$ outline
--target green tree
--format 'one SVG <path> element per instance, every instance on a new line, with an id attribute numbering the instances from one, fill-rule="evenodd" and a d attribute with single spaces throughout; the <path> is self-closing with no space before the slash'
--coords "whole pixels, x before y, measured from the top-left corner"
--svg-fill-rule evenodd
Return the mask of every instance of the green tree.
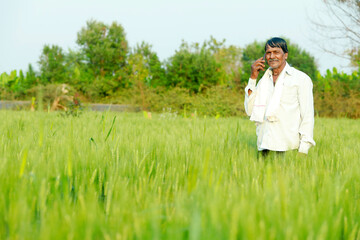
<path id="1" fill-rule="evenodd" d="M 127 85 L 127 65 L 128 45 L 123 27 L 115 22 L 110 25 L 107 25 L 101 22 L 90 20 L 85 27 L 81 29 L 77 36 L 77 43 L 80 47 L 84 55 L 84 62 L 87 69 L 88 67 L 88 72 L 92 73 L 94 79 L 96 83 L 102 90 L 102 94 L 107 95 L 116 90 L 116 88 Z"/>
<path id="2" fill-rule="evenodd" d="M 129 77 L 131 83 L 133 88 L 140 94 L 141 98 L 142 105 L 142 109 L 145 110 L 147 109 L 147 103 L 145 97 L 145 89 L 149 83 L 149 68 L 148 59 L 145 58 L 142 54 L 138 53 L 134 53 L 130 55 L 129 60 L 129 66 L 131 70 Z"/>
<path id="3" fill-rule="evenodd" d="M 29 88 L 35 85 L 36 85 L 37 80 L 37 76 L 36 73 L 33 68 L 32 64 L 29 64 L 28 67 L 28 71 L 26 73 L 26 84 L 27 88 Z"/>
<path id="4" fill-rule="evenodd" d="M 144 42 L 143 42 L 139 45 L 138 43 L 137 45 L 134 49 L 130 56 L 130 58 L 134 56 L 139 55 L 144 56 L 140 59 L 144 62 L 142 64 L 148 71 L 148 75 L 146 75 L 144 81 L 147 86 L 155 87 L 160 86 L 165 86 L 166 84 L 166 79 L 165 70 L 163 67 L 161 62 L 158 57 L 156 53 L 151 49 L 152 47 L 151 45 Z"/>
<path id="5" fill-rule="evenodd" d="M 18 75 L 16 70 L 12 70 L 14 71 L 11 71 L 6 83 L 5 88 L 6 86 L 6 89 L 12 93 L 16 92 L 18 88 L 19 84 L 19 81 L 20 79 Z"/>
<path id="6" fill-rule="evenodd" d="M 309 53 L 302 49 L 296 44 L 292 43 L 290 40 L 286 39 L 288 47 L 289 54 L 287 62 L 292 66 L 304 72 L 312 78 L 310 79 L 316 80 L 317 67 L 315 61 L 314 57 Z M 265 52 L 264 48 L 266 41 L 260 42 L 255 41 L 244 48 L 242 58 L 243 66 L 243 70 L 241 76 L 242 83 L 245 85 L 250 77 L 252 63 L 257 59 L 263 56 Z M 261 78 L 264 72 L 260 72 L 259 78 Z"/>
<path id="7" fill-rule="evenodd" d="M 73 75 L 76 82 L 80 82 L 82 87 L 82 91 L 92 98 L 101 98 L 114 95 L 117 91 L 120 88 L 128 86 L 128 70 L 127 58 L 129 49 L 124 30 L 121 25 L 114 22 L 110 25 L 107 25 L 101 22 L 91 20 L 87 22 L 86 27 L 83 27 L 77 36 L 77 43 L 80 47 L 81 64 L 76 65 L 73 69 Z"/>
<path id="8" fill-rule="evenodd" d="M 25 81 L 25 77 L 22 70 L 19 70 L 19 76 L 17 71 L 15 70 L 14 70 L 10 72 L 10 75 L 3 73 L 0 77 L 1 87 L 0 85 L 1 91 L 2 99 L 3 97 L 8 99 L 12 98 L 23 97 L 25 93 L 26 88 Z"/>
<path id="9" fill-rule="evenodd" d="M 241 48 L 233 45 L 225 46 L 225 39 L 221 41 L 217 40 L 211 36 L 209 41 L 206 42 L 208 47 L 213 53 L 217 62 L 219 63 L 221 67 L 218 71 L 221 73 L 220 82 L 221 85 L 225 85 L 233 87 L 239 87 L 241 79 L 240 77 L 242 65 L 241 56 L 242 52 Z"/>
<path id="10" fill-rule="evenodd" d="M 247 45 L 243 50 L 242 58 L 243 68 L 241 72 L 241 81 L 242 85 L 246 85 L 250 77 L 251 71 L 251 66 L 254 61 L 264 55 L 264 48 L 265 42 L 261 42 L 255 41 L 252 43 Z M 264 72 L 260 72 L 259 77 L 259 79 L 263 76 Z"/>
<path id="11" fill-rule="evenodd" d="M 306 51 L 302 49 L 296 44 L 291 42 L 291 40 L 286 40 L 288 44 L 289 55 L 288 58 L 288 63 L 292 66 L 306 73 L 312 80 L 316 80 L 316 74 L 318 70 L 316 64 L 315 59 L 311 54 Z"/>
<path id="12" fill-rule="evenodd" d="M 65 60 L 65 64 L 66 72 L 68 73 L 69 81 L 68 83 L 74 87 L 79 91 L 85 94 L 89 86 L 93 83 L 94 79 L 93 73 L 91 69 L 87 67 L 87 66 L 84 59 L 85 59 L 84 54 L 80 51 L 75 51 L 70 49 L 66 56 Z"/>
<path id="13" fill-rule="evenodd" d="M 41 56 L 39 61 L 41 76 L 41 81 L 43 84 L 56 83 L 61 83 L 65 82 L 66 78 L 66 73 L 64 63 L 65 65 L 65 56 L 63 52 L 62 48 L 56 45 L 48 46 L 50 45 L 45 45 L 43 48 Z"/>
<path id="14" fill-rule="evenodd" d="M 167 75 L 168 79 L 167 86 L 176 86 L 186 88 L 196 93 L 214 85 L 220 84 L 221 80 L 221 64 L 217 62 L 215 57 L 212 51 L 207 47 L 206 43 L 201 46 L 197 43 L 190 45 L 185 42 L 184 41 L 181 45 L 179 50 L 171 57 L 169 59 L 167 63 Z"/>

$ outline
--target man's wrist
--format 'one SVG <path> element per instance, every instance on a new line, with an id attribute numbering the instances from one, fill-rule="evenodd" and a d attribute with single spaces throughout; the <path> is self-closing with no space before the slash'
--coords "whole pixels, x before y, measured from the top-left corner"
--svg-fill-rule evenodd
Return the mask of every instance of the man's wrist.
<path id="1" fill-rule="evenodd" d="M 258 75 L 251 74 L 250 78 L 253 79 L 255 79 L 256 80 L 258 76 Z"/>

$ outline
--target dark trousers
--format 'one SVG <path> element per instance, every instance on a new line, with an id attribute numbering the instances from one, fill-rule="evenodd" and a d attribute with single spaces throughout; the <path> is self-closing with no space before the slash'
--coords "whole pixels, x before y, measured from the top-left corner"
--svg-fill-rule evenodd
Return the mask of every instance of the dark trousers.
<path id="1" fill-rule="evenodd" d="M 265 149 L 261 151 L 258 151 L 258 158 L 263 157 L 261 158 L 266 158 L 270 156 L 270 155 L 283 156 L 285 153 L 285 151 L 273 151 L 266 149 Z"/>

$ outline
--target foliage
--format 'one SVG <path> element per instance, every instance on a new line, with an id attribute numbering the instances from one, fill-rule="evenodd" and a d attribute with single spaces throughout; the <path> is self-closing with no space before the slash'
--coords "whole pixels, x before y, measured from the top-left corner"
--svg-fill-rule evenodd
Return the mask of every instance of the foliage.
<path id="1" fill-rule="evenodd" d="M 348 53 L 350 57 L 351 63 L 353 66 L 360 67 L 360 47 L 355 47 L 350 50 L 348 50 Z"/>
<path id="2" fill-rule="evenodd" d="M 65 68 L 68 75 L 68 80 L 69 78 L 68 84 L 70 84 L 82 92 L 86 92 L 87 88 L 93 81 L 93 75 L 90 69 L 86 67 L 85 60 L 85 55 L 80 51 L 76 51 L 69 49 L 69 50 L 65 57 Z"/>
<path id="3" fill-rule="evenodd" d="M 316 81 L 316 74 L 318 70 L 317 67 L 314 57 L 311 54 L 304 50 L 300 48 L 297 44 L 293 43 L 292 42 L 291 40 L 287 39 L 289 55 L 288 58 L 288 63 L 292 66 L 304 72 L 314 81 Z"/>
<path id="4" fill-rule="evenodd" d="M 108 99 L 111 103 L 124 104 L 129 104 L 135 107 L 141 106 L 144 110 L 155 112 L 161 112 L 165 109 L 171 109 L 171 111 L 181 112 L 187 108 L 191 105 L 191 96 L 188 89 L 180 88 L 176 87 L 172 88 L 158 87 L 155 88 L 151 87 L 144 87 L 143 90 L 143 95 L 139 94 L 139 89 L 137 88 L 124 89 L 117 94 L 114 98 Z M 146 109 L 142 107 L 146 105 Z"/>
<path id="5" fill-rule="evenodd" d="M 26 84 L 25 88 L 28 89 L 33 86 L 37 84 L 37 75 L 33 68 L 33 67 L 30 63 L 28 66 L 28 71 L 26 73 Z"/>
<path id="6" fill-rule="evenodd" d="M 11 71 L 9 75 L 5 72 L 0 75 L 0 84 L 1 98 L 4 99 L 21 99 L 25 97 L 26 97 L 26 90 L 35 85 L 38 79 L 37 79 L 32 67 L 30 63 L 29 65 L 29 69 L 25 76 L 22 70 L 21 69 L 18 73 L 16 70 Z"/>
<path id="7" fill-rule="evenodd" d="M 240 78 L 240 69 L 242 65 L 240 57 L 241 49 L 235 46 L 225 46 L 225 40 L 219 41 L 210 36 L 210 40 L 206 41 L 201 45 L 198 43 L 189 44 L 185 42 L 182 43 L 179 50 L 169 59 L 166 65 L 167 75 L 168 81 L 166 86 L 175 86 L 188 89 L 193 93 L 201 92 L 212 86 L 222 85 L 234 87 L 239 86 Z"/>
<path id="8" fill-rule="evenodd" d="M 245 116 L 244 104 L 244 95 L 242 90 L 240 93 L 237 90 L 229 88 L 225 86 L 216 86 L 207 89 L 203 94 L 197 95 L 192 103 L 190 110 L 191 112 L 195 112 L 201 116 L 213 116 L 217 117 L 221 116 L 225 117 L 230 116 Z"/>
<path id="9" fill-rule="evenodd" d="M 62 83 L 66 82 L 67 78 L 65 68 L 65 55 L 63 52 L 62 48 L 56 45 L 48 46 L 50 45 L 45 45 L 43 48 L 40 58 L 39 62 L 41 74 L 41 83 L 46 85 L 47 84 Z"/>
<path id="10" fill-rule="evenodd" d="M 114 22 L 110 25 L 107 25 L 101 22 L 91 20 L 86 23 L 86 27 L 81 29 L 77 36 L 77 41 L 76 41 L 80 48 L 80 53 L 73 52 L 69 58 L 68 66 L 71 70 L 70 72 L 73 77 L 72 80 L 80 85 L 82 92 L 94 101 L 97 101 L 102 98 L 105 98 L 112 95 L 121 88 L 128 86 L 127 57 L 129 51 L 124 29 L 120 24 Z"/>
<path id="11" fill-rule="evenodd" d="M 190 94 L 189 89 L 175 87 L 168 89 L 162 87 L 154 88 L 143 88 L 143 94 L 140 94 L 138 89 L 132 89 L 124 90 L 117 96 L 113 99 L 110 99 L 111 103 L 128 104 L 135 106 L 140 106 L 147 111 L 158 112 L 168 111 L 175 112 L 184 116 L 185 115 L 196 114 L 200 116 L 245 116 L 243 103 L 244 97 L 243 91 L 239 92 L 237 90 L 224 86 L 214 86 L 208 88 L 202 92 L 197 94 Z M 146 105 L 146 109 L 142 107 Z"/>
<path id="12" fill-rule="evenodd" d="M 77 37 L 77 42 L 84 56 L 85 69 L 93 75 L 93 84 L 100 88 L 99 96 L 105 96 L 110 95 L 120 87 L 124 87 L 127 86 L 127 70 L 126 72 L 127 65 L 128 45 L 123 27 L 115 22 L 110 25 L 107 25 L 101 22 L 91 20 L 87 22 L 86 27 L 82 28 Z"/>
<path id="13" fill-rule="evenodd" d="M 243 50 L 242 58 L 243 66 L 241 74 L 241 82 L 244 88 L 247 83 L 250 77 L 251 73 L 251 66 L 253 62 L 263 56 L 264 56 L 264 47 L 266 42 L 260 42 L 256 41 L 252 43 L 247 45 Z M 263 76 L 264 72 L 260 72 L 259 75 L 259 79 Z M 267 64 L 266 65 L 268 68 Z"/>
<path id="14" fill-rule="evenodd" d="M 225 46 L 225 39 L 220 42 L 211 36 L 209 41 L 205 42 L 205 43 L 214 55 L 216 60 L 220 65 L 219 73 L 221 73 L 220 80 L 220 85 L 224 85 L 232 87 L 236 87 L 239 88 L 241 83 L 241 69 L 243 64 L 241 60 L 242 50 L 241 48 L 233 45 Z"/>
<path id="15" fill-rule="evenodd" d="M 152 47 L 151 45 L 144 42 L 143 42 L 139 45 L 138 43 L 136 46 L 133 50 L 129 57 L 130 58 L 131 58 L 136 55 L 138 59 L 141 55 L 143 59 L 141 59 L 143 67 L 147 69 L 147 75 L 143 77 L 145 78 L 143 80 L 146 85 L 152 87 L 165 86 L 167 85 L 166 80 L 165 70 L 163 67 L 161 62 L 158 57 L 156 53 L 151 49 Z M 130 69 L 132 65 L 129 60 Z"/>
<path id="16" fill-rule="evenodd" d="M 339 117 L 360 118 L 360 76 L 359 71 L 355 71 L 350 75 L 343 73 L 339 73 L 335 67 L 332 72 L 329 69 L 324 76 L 318 75 L 317 80 L 314 87 L 315 109 L 318 115 L 322 116 L 331 117 Z"/>
<path id="17" fill-rule="evenodd" d="M 76 44 L 80 47 L 76 50 L 69 49 L 66 53 L 61 47 L 54 45 L 45 45 L 39 58 L 40 72 L 36 73 L 30 63 L 26 73 L 21 70 L 0 74 L 0 98 L 10 100 L 28 100 L 34 98 L 43 84 L 44 100 L 50 102 L 54 102 L 56 95 L 53 90 L 65 83 L 73 92 L 80 94 L 82 102 L 89 102 L 126 103 L 146 111 L 161 112 L 165 109 L 175 112 L 182 113 L 190 112 L 210 116 L 243 116 L 243 90 L 249 79 L 252 62 L 264 54 L 265 41 L 261 42 L 256 41 L 248 45 L 243 49 L 237 46 L 225 46 L 225 39 L 220 41 L 210 36 L 209 40 L 199 43 L 188 44 L 184 40 L 178 50 L 169 59 L 161 62 L 149 43 L 142 42 L 136 45 L 133 49 L 129 49 L 124 29 L 120 24 L 114 22 L 110 25 L 97 21 L 91 20 L 78 32 Z M 339 73 L 335 68 L 322 76 L 317 70 L 314 57 L 287 38 L 289 53 L 288 63 L 311 76 L 314 84 L 315 110 L 319 116 L 359 118 L 360 75 L 356 70 L 351 74 Z M 358 48 L 351 48 L 348 53 L 353 59 L 354 63 L 358 64 Z M 352 4 L 351 0 L 346 3 Z"/>
<path id="18" fill-rule="evenodd" d="M 215 57 L 207 46 L 206 43 L 201 46 L 197 43 L 190 45 L 183 41 L 180 48 L 167 62 L 167 86 L 186 88 L 187 89 L 194 93 L 200 92 L 211 86 L 221 84 L 221 65 L 217 62 Z"/>
<path id="19" fill-rule="evenodd" d="M 142 108 L 143 110 L 147 109 L 147 105 L 145 99 L 145 94 L 144 92 L 147 85 L 149 85 L 150 77 L 148 63 L 148 59 L 145 59 L 143 55 L 139 53 L 136 53 L 129 56 L 129 65 L 131 69 L 131 72 L 129 76 L 129 80 L 132 85 L 133 88 L 137 90 L 139 95 L 141 96 L 142 102 Z"/>

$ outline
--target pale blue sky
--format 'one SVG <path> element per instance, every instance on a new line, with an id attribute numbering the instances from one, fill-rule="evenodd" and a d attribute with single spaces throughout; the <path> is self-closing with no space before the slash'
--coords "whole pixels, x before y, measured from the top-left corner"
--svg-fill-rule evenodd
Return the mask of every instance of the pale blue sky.
<path id="1" fill-rule="evenodd" d="M 22 69 L 26 71 L 29 62 L 38 70 L 37 62 L 44 44 L 55 44 L 61 46 L 66 52 L 69 48 L 76 49 L 77 32 L 86 25 L 86 21 L 92 19 L 109 24 L 114 21 L 119 22 L 124 27 L 130 46 L 134 46 L 142 41 L 149 43 L 158 54 L 161 60 L 168 59 L 179 47 L 182 39 L 189 43 L 206 41 L 212 36 L 219 40 L 226 39 L 226 44 L 244 47 L 255 40 L 264 41 L 271 37 L 278 36 L 285 36 L 313 55 L 316 59 L 321 72 L 334 66 L 343 71 L 349 71 L 348 62 L 319 50 L 313 41 L 317 38 L 308 17 L 318 15 L 322 0 L 236 0 L 131 0 L 127 1 L 119 0 L 0 0 L 0 28 L 1 32 L 0 45 L 0 72 Z"/>

